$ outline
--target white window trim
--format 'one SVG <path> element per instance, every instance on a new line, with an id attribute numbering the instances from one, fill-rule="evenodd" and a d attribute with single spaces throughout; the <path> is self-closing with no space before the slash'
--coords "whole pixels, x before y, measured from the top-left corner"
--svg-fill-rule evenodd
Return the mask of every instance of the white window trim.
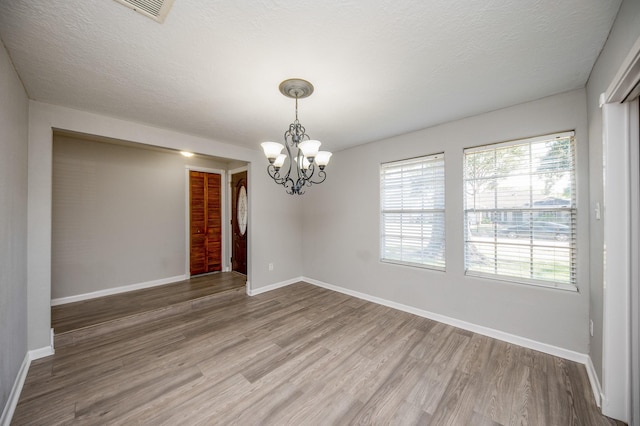
<path id="1" fill-rule="evenodd" d="M 472 271 L 468 270 L 466 262 L 466 255 L 467 245 L 465 236 L 463 240 L 464 254 L 464 275 L 468 276 L 523 285 L 536 287 L 549 288 L 572 292 L 579 292 L 577 282 L 567 284 L 563 283 L 529 278 L 523 278 L 478 271 Z M 561 132 L 514 140 L 485 144 L 464 149 L 464 153 L 471 153 L 480 152 L 499 145 L 501 148 L 534 143 L 548 140 L 551 138 L 558 138 L 575 137 L 575 131 Z M 574 211 L 577 218 L 577 191 L 574 196 L 575 200 L 574 206 L 565 210 Z M 577 271 L 577 241 L 573 247 Z M 463 217 L 466 222 L 467 209 L 463 206 Z M 574 161 L 577 162 L 577 157 L 574 143 Z M 574 172 L 574 178 L 577 178 L 577 163 Z M 577 187 L 577 181 L 575 186 Z"/>
<path id="2" fill-rule="evenodd" d="M 384 258 L 383 255 L 384 250 L 383 241 L 384 222 L 383 217 L 384 213 L 403 212 L 403 210 L 383 210 L 383 199 L 380 195 L 379 220 L 379 259 L 381 263 L 425 269 L 442 272 L 446 272 L 446 233 L 444 234 L 443 243 L 443 256 L 445 265 L 441 266 L 419 263 Z M 413 161 L 417 162 L 431 159 L 435 160 L 440 159 L 444 160 L 444 152 L 432 154 L 387 162 L 381 164 L 379 170 L 380 177 L 384 168 L 398 164 L 407 163 Z M 446 219 L 445 208 L 440 209 L 428 209 L 429 212 L 436 213 L 443 213 L 443 232 L 446 232 Z M 443 175 L 443 190 L 446 198 L 446 187 Z"/>
<path id="3" fill-rule="evenodd" d="M 548 140 L 552 137 L 561 138 L 572 137 L 576 136 L 574 131 L 566 131 L 568 132 L 553 133 L 545 135 L 538 136 L 501 142 L 491 143 L 463 149 L 465 153 L 469 152 L 470 153 L 482 151 L 486 150 L 488 146 L 499 145 L 502 147 L 506 147 L 526 144 L 527 143 L 532 143 L 544 141 Z"/>

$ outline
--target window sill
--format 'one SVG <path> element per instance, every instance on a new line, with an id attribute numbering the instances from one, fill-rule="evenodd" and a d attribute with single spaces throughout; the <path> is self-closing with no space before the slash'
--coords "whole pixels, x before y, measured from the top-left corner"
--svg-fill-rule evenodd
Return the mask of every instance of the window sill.
<path id="1" fill-rule="evenodd" d="M 479 272 L 465 271 L 465 276 L 487 279 L 488 280 L 504 282 L 520 285 L 525 285 L 531 287 L 539 287 L 578 293 L 578 287 L 574 285 L 568 284 L 553 283 L 549 282 L 532 280 L 519 279 L 515 277 L 511 277 L 499 275 L 487 274 Z"/>
<path id="2" fill-rule="evenodd" d="M 386 259 L 380 259 L 380 262 L 383 263 L 395 265 L 411 267 L 416 268 L 425 269 L 442 272 L 446 272 L 446 268 L 444 267 L 435 266 L 416 263 L 398 261 L 394 260 Z"/>

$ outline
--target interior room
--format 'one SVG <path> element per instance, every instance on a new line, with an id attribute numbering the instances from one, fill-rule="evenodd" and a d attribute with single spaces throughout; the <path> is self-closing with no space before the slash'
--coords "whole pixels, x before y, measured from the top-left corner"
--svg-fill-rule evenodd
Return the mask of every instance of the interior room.
<path id="1" fill-rule="evenodd" d="M 501 2 L 428 1 L 372 2 L 120 0 L 51 2 L 0 0 L 0 424 L 597 424 L 640 424 L 640 111 L 640 0 L 592 0 Z"/>

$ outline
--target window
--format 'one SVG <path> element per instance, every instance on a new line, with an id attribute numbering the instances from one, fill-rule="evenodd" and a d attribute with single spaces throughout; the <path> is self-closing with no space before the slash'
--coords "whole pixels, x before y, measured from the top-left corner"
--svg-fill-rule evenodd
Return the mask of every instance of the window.
<path id="1" fill-rule="evenodd" d="M 575 290 L 576 278 L 576 213 L 574 136 L 571 132 L 535 138 L 466 149 L 464 153 L 464 184 L 465 258 L 466 274 L 476 276 L 501 277 L 514 281 Z"/>
<path id="2" fill-rule="evenodd" d="M 381 260 L 385 261 L 444 270 L 445 265 L 444 166 L 444 153 L 429 156 L 383 164 L 381 166 Z"/>

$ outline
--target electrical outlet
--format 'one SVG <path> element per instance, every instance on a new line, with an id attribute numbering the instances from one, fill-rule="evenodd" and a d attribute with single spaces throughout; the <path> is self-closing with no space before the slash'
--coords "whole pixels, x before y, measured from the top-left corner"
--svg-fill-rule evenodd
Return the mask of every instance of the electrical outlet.
<path id="1" fill-rule="evenodd" d="M 268 269 L 269 271 L 273 271 L 274 269 L 274 265 L 273 263 L 269 263 L 268 265 Z"/>
<path id="2" fill-rule="evenodd" d="M 590 320 L 590 336 L 593 337 L 594 335 L 594 325 L 593 320 Z"/>

